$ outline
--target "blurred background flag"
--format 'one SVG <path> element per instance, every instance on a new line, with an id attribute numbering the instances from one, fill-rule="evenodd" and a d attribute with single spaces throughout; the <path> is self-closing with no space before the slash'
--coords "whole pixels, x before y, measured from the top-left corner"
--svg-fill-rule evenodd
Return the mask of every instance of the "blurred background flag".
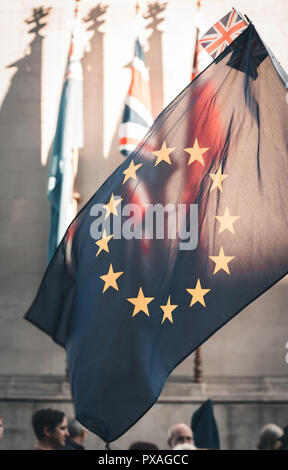
<path id="1" fill-rule="evenodd" d="M 81 210 L 69 227 L 43 278 L 36 297 L 25 318 L 44 331 L 66 349 L 72 395 L 77 420 L 108 443 L 117 439 L 148 411 L 158 398 L 169 375 L 184 359 L 248 305 L 288 273 L 288 204 L 286 199 L 288 172 L 288 108 L 285 98 L 287 77 L 281 78 L 254 26 L 250 23 L 226 48 L 213 63 L 193 80 L 158 117 L 140 145 L 104 183 Z M 143 228 L 142 206 L 137 224 L 129 207 L 133 194 L 128 183 L 133 180 L 138 187 L 145 183 L 154 207 L 171 209 L 166 219 L 160 212 L 156 227 L 144 218 L 149 244 L 142 246 L 143 231 L 137 228 L 140 219 Z M 175 229 L 174 208 L 185 208 L 177 218 L 176 232 L 169 229 L 170 221 Z M 159 223 L 163 233 L 159 238 Z"/>
<path id="2" fill-rule="evenodd" d="M 195 444 L 197 448 L 220 450 L 220 444 L 219 433 L 217 423 L 214 414 L 213 403 L 211 399 L 207 399 L 193 414 L 191 420 L 191 428 L 193 432 L 194 440 Z"/>
<path id="3" fill-rule="evenodd" d="M 83 147 L 83 76 L 81 60 L 83 53 L 83 36 L 82 23 L 79 16 L 79 0 L 77 1 L 75 11 L 75 17 L 73 22 L 69 52 L 64 82 L 60 102 L 56 130 L 52 150 L 48 183 L 48 190 L 47 195 L 51 205 L 51 218 L 48 251 L 48 261 L 50 261 L 68 226 L 76 215 L 77 209 L 76 199 L 79 197 L 75 190 L 78 164 L 78 149 Z"/>
<path id="4" fill-rule="evenodd" d="M 123 115 L 122 122 L 119 129 L 119 151 L 126 157 L 131 154 L 144 137 L 153 122 L 152 114 L 150 84 L 148 70 L 146 66 L 143 48 L 141 42 L 143 23 L 142 9 L 141 5 L 137 2 L 136 11 L 137 39 L 136 37 L 134 57 L 131 66 L 131 80 L 125 105 Z"/>
<path id="5" fill-rule="evenodd" d="M 203 23 L 202 17 L 204 13 L 204 0 L 197 0 L 196 24 L 195 39 L 195 47 L 194 52 L 192 72 L 191 79 L 192 80 L 203 70 L 212 62 L 212 58 L 210 56 L 201 45 L 199 41 L 199 38 L 201 34 L 202 21 Z"/>

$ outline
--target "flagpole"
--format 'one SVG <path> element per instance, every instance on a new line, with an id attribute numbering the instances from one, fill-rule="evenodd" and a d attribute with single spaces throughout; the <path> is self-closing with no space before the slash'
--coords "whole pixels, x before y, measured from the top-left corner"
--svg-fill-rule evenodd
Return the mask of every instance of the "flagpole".
<path id="1" fill-rule="evenodd" d="M 143 0 L 137 0 L 136 3 L 136 35 L 140 41 L 141 42 L 142 31 L 143 25 L 141 21 L 142 18 L 143 20 Z"/>
<path id="2" fill-rule="evenodd" d="M 136 5 L 136 15 L 141 14 L 142 16 L 143 12 L 143 0 L 137 0 Z"/>
<path id="3" fill-rule="evenodd" d="M 199 39 L 200 28 L 199 25 L 199 18 L 198 18 L 201 8 L 203 5 L 203 0 L 197 0 L 196 20 L 196 34 L 195 49 L 196 51 L 198 41 Z"/>
<path id="4" fill-rule="evenodd" d="M 81 200 L 81 195 L 77 191 L 77 176 L 78 172 L 79 154 L 79 148 L 72 148 L 72 157 L 73 179 L 73 216 L 74 218 L 77 214 L 78 210 L 78 204 Z M 80 17 L 80 6 L 81 0 L 75 0 L 74 17 L 75 21 L 76 20 Z M 67 363 L 67 359 L 66 361 L 65 370 L 65 378 L 66 382 L 69 382 L 69 372 Z"/>
<path id="5" fill-rule="evenodd" d="M 194 365 L 194 380 L 197 384 L 202 382 L 202 371 L 203 373 L 202 366 L 202 352 L 201 347 L 198 347 L 195 352 Z M 196 32 L 195 51 L 196 51 L 199 38 L 199 34 L 200 30 L 199 28 L 199 24 L 196 24 Z M 203 0 L 197 0 L 197 15 L 199 14 L 200 10 L 203 5 Z M 193 71 L 195 66 L 197 65 L 193 63 Z"/>
<path id="6" fill-rule="evenodd" d="M 74 217 L 76 216 L 78 209 L 78 204 L 81 200 L 81 196 L 77 190 L 77 176 L 78 172 L 79 154 L 79 148 L 73 148 L 72 151 L 73 176 L 73 213 Z M 81 0 L 75 0 L 75 4 L 74 15 L 76 21 L 80 16 L 80 8 Z"/>

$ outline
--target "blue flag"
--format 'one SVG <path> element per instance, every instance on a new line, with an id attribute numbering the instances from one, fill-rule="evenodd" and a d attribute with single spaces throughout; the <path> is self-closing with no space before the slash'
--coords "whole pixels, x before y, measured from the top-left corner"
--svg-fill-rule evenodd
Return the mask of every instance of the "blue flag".
<path id="1" fill-rule="evenodd" d="M 197 448 L 220 450 L 220 442 L 218 428 L 216 420 L 214 415 L 213 404 L 212 400 L 208 399 L 202 404 L 200 408 L 195 411 L 192 417 L 191 422 L 191 428 L 193 432 L 194 440 L 195 444 Z"/>
<path id="2" fill-rule="evenodd" d="M 161 113 L 140 145 L 123 162 L 84 206 L 70 225 L 45 273 L 35 300 L 26 315 L 27 319 L 40 328 L 66 349 L 72 395 L 77 420 L 107 442 L 117 439 L 148 411 L 158 398 L 168 376 L 179 363 L 256 298 L 288 273 L 288 203 L 286 197 L 288 174 L 288 107 L 285 99 L 287 90 L 254 26 L 250 25 Z"/>
<path id="3" fill-rule="evenodd" d="M 48 191 L 47 195 L 51 205 L 51 219 L 48 252 L 48 262 L 51 259 L 68 226 L 76 214 L 74 213 L 73 200 L 74 171 L 72 149 L 83 147 L 83 78 L 81 60 L 81 27 L 79 19 L 75 19 L 73 28 L 66 72 L 59 108 L 58 117 L 51 158 L 48 185 Z"/>

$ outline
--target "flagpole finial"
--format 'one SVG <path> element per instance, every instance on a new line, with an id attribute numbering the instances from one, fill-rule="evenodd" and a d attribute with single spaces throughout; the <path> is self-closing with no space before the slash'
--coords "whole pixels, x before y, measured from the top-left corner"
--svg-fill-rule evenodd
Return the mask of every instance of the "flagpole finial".
<path id="1" fill-rule="evenodd" d="M 141 0 L 137 0 L 136 5 L 136 15 L 142 14 L 143 12 L 143 1 Z"/>
<path id="2" fill-rule="evenodd" d="M 80 11 L 80 6 L 81 0 L 75 0 L 75 7 L 74 12 L 75 18 L 78 18 Z"/>
<path id="3" fill-rule="evenodd" d="M 203 0 L 197 0 L 197 7 L 200 8 L 203 6 L 204 2 Z"/>

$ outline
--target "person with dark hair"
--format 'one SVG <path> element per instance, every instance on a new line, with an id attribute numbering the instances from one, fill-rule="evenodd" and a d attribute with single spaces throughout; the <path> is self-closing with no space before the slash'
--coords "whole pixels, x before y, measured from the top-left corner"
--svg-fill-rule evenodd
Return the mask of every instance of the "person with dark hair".
<path id="1" fill-rule="evenodd" d="M 84 444 L 85 438 L 86 440 L 87 433 L 86 429 L 75 419 L 74 418 L 68 420 L 68 428 L 69 436 L 66 441 L 66 442 L 65 446 L 60 450 L 85 450 Z"/>
<path id="2" fill-rule="evenodd" d="M 133 443 L 132 443 L 129 448 L 128 450 L 159 450 L 159 448 L 154 444 L 149 442 L 143 441 L 137 441 Z"/>
<path id="3" fill-rule="evenodd" d="M 67 420 L 64 413 L 61 411 L 53 409 L 40 409 L 33 414 L 32 421 L 33 429 L 35 434 L 38 441 L 34 448 L 36 450 L 56 450 L 65 445 L 66 439 L 69 435 L 67 424 Z"/>
<path id="4" fill-rule="evenodd" d="M 288 426 L 287 424 L 284 428 L 283 435 L 278 439 L 279 445 L 278 450 L 288 450 Z"/>

